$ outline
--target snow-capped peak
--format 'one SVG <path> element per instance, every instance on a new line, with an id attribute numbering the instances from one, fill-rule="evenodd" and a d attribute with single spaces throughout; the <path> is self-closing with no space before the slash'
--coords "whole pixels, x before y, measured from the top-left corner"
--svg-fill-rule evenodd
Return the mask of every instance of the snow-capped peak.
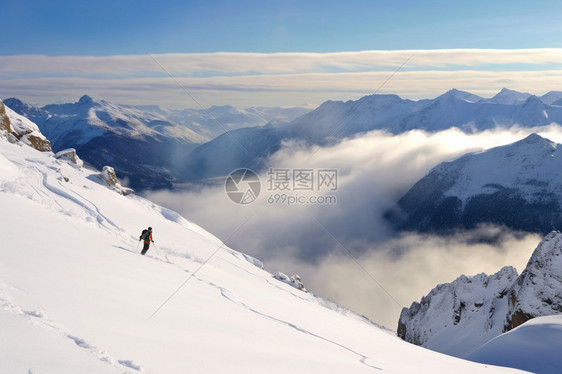
<path id="1" fill-rule="evenodd" d="M 206 141 L 205 137 L 197 134 L 185 126 L 169 121 L 163 115 L 152 112 L 147 112 L 134 107 L 115 104 L 104 100 L 98 100 L 88 95 L 83 95 L 77 102 L 73 103 L 47 105 L 41 109 L 47 113 L 49 117 L 37 119 L 45 134 L 53 140 L 56 145 L 71 132 L 82 132 L 82 136 L 74 141 L 84 144 L 106 131 L 122 136 L 135 139 L 143 139 L 148 140 L 158 136 L 163 136 L 188 143 L 200 143 Z M 64 144 L 63 146 L 71 146 L 74 144 Z"/>
<path id="2" fill-rule="evenodd" d="M 512 105 L 520 104 L 526 101 L 532 94 L 518 92 L 504 87 L 501 91 L 492 98 L 487 101 L 499 104 Z"/>
<path id="3" fill-rule="evenodd" d="M 528 107 L 532 106 L 541 108 L 544 107 L 545 107 L 545 103 L 535 95 L 531 95 L 524 101 L 523 105 L 524 107 Z"/>
<path id="4" fill-rule="evenodd" d="M 83 95 L 79 100 L 77 103 L 80 105 L 90 105 L 94 103 L 94 100 L 91 96 L 87 95 Z"/>
<path id="5" fill-rule="evenodd" d="M 442 95 L 436 98 L 436 100 L 447 100 L 454 99 L 466 101 L 471 103 L 475 103 L 481 101 L 482 97 L 473 94 L 469 92 L 463 91 L 453 88 Z"/>
<path id="6" fill-rule="evenodd" d="M 522 140 L 514 144 L 524 143 L 530 145 L 531 145 L 536 149 L 540 148 L 543 149 L 555 150 L 557 145 L 556 143 L 535 133 L 533 133 L 528 136 Z"/>
<path id="7" fill-rule="evenodd" d="M 543 102 L 550 105 L 551 104 L 558 100 L 562 99 L 562 91 L 551 91 L 547 93 L 540 98 Z"/>

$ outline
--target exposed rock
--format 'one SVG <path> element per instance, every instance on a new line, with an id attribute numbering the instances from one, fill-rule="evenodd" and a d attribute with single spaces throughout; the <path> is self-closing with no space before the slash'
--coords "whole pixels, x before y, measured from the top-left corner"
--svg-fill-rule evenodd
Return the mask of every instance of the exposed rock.
<path id="1" fill-rule="evenodd" d="M 0 130 L 5 131 L 7 139 L 12 142 L 17 140 L 34 148 L 42 152 L 52 152 L 51 144 L 47 138 L 40 132 L 36 124 L 7 107 L 0 100 Z"/>
<path id="2" fill-rule="evenodd" d="M 112 189 L 117 192 L 125 196 L 130 194 L 134 194 L 134 190 L 130 188 L 124 187 L 121 184 L 121 183 L 117 177 L 115 171 L 112 167 L 108 166 L 104 166 L 100 174 L 100 178 Z"/>
<path id="3" fill-rule="evenodd" d="M 10 120 L 6 112 L 4 103 L 0 100 L 0 131 L 7 131 L 5 132 L 10 133 L 12 132 L 10 124 Z"/>
<path id="4" fill-rule="evenodd" d="M 70 148 L 58 152 L 55 154 L 55 158 L 64 160 L 66 161 L 73 166 L 78 168 L 82 167 L 84 163 L 83 162 L 78 156 L 75 149 L 74 148 Z"/>
<path id="5" fill-rule="evenodd" d="M 281 272 L 277 272 L 275 276 L 275 278 L 296 288 L 305 292 L 307 292 L 307 291 L 299 275 L 294 275 L 290 277 Z"/>
<path id="6" fill-rule="evenodd" d="M 475 348 L 501 333 L 504 325 L 505 315 L 496 314 L 497 310 L 506 310 L 508 302 L 506 295 L 517 276 L 517 271 L 512 267 L 505 267 L 494 275 L 479 274 L 473 277 L 461 276 L 452 282 L 439 285 L 419 302 L 415 302 L 408 308 L 403 309 L 399 320 L 398 331 L 398 336 L 408 342 L 443 352 L 442 347 L 446 348 L 448 354 L 463 355 L 470 353 L 465 347 Z M 472 332 L 470 336 L 466 336 L 468 331 Z"/>
<path id="7" fill-rule="evenodd" d="M 558 232 L 550 232 L 539 245 L 534 252 L 526 267 L 511 289 L 509 300 L 509 313 L 506 320 L 505 331 L 510 330 L 522 324 L 528 320 L 540 316 L 562 314 L 562 234 Z"/>
<path id="8" fill-rule="evenodd" d="M 45 138 L 43 137 L 32 134 L 25 134 L 27 135 L 26 139 L 29 144 L 34 148 L 42 152 L 51 152 L 52 150 L 50 142 Z"/>

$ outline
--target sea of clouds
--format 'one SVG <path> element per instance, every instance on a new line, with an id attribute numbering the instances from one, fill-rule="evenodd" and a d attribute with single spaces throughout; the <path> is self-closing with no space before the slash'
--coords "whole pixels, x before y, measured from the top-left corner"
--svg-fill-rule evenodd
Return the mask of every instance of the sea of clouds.
<path id="1" fill-rule="evenodd" d="M 493 273 L 508 265 L 523 269 L 532 252 L 541 239 L 541 235 L 509 231 L 503 228 L 484 225 L 472 230 L 446 236 L 408 232 L 396 233 L 383 216 L 413 184 L 441 162 L 450 161 L 468 152 L 477 152 L 518 141 L 534 131 L 556 142 L 562 142 L 562 127 L 552 126 L 530 129 L 516 128 L 491 130 L 469 135 L 455 128 L 436 133 L 413 131 L 398 135 L 377 131 L 362 134 L 327 147 L 309 146 L 296 142 L 289 142 L 269 159 L 270 169 L 260 173 L 261 188 L 259 197 L 251 204 L 239 205 L 230 200 L 222 184 L 181 192 L 156 192 L 149 194 L 149 198 L 174 209 L 219 237 L 230 247 L 263 260 L 267 270 L 273 273 L 281 271 L 290 275 L 299 273 L 308 290 L 339 303 L 391 329 L 396 329 L 400 310 L 425 295 L 439 283 L 448 282 L 463 274 Z M 272 188 L 273 170 L 319 170 L 324 169 L 337 170 L 337 189 L 314 189 L 310 191 L 276 190 Z M 335 200 L 325 204 L 289 203 L 288 198 L 297 195 L 304 198 L 334 196 Z M 282 204 L 279 198 L 283 193 L 287 197 Z"/>

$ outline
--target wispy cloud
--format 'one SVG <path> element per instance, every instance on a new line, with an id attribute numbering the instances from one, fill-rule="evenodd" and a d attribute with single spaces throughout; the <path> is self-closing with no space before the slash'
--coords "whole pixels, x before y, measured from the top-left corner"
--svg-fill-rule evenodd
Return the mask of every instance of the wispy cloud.
<path id="1" fill-rule="evenodd" d="M 408 63 L 408 67 L 414 69 L 427 68 L 490 65 L 494 66 L 523 64 L 530 65 L 562 64 L 562 49 L 485 50 L 471 49 L 454 49 L 452 50 L 418 50 L 372 51 L 326 53 L 231 53 L 175 54 L 96 56 L 55 56 L 33 55 L 0 56 L 0 75 L 39 74 L 52 74 L 69 75 L 78 74 L 86 76 L 99 75 L 129 75 L 162 73 L 160 67 L 154 63 L 153 58 L 162 64 L 169 71 L 180 76 L 196 75 L 206 72 L 217 74 L 237 75 L 258 74 L 291 74 L 308 72 L 337 71 L 368 71 L 392 68 L 398 66 L 412 56 Z"/>
<path id="2" fill-rule="evenodd" d="M 503 87 L 539 94 L 558 89 L 562 70 L 562 49 L 488 50 L 415 50 L 324 53 L 228 53 L 97 56 L 50 56 L 34 55 L 0 56 L 0 95 L 27 98 L 43 103 L 74 98 L 85 93 L 128 104 L 152 102 L 172 106 L 185 105 L 185 94 L 169 76 L 173 76 L 179 83 L 200 97 L 206 105 L 238 103 L 242 105 L 294 105 L 309 101 L 317 104 L 329 99 L 350 99 L 374 92 L 401 64 L 407 63 L 383 88 L 380 92 L 392 92 L 407 98 L 429 98 L 453 87 L 484 95 L 492 95 Z"/>

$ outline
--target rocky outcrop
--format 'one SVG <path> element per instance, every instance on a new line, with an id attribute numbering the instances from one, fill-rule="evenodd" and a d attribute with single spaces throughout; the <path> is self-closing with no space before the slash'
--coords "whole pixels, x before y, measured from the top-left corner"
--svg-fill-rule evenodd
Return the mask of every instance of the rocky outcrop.
<path id="1" fill-rule="evenodd" d="M 7 131 L 5 132 L 11 133 L 12 132 L 9 118 L 6 112 L 5 106 L 1 100 L 0 102 L 0 131 Z"/>
<path id="2" fill-rule="evenodd" d="M 510 330 L 524 323 L 530 319 L 540 316 L 562 314 L 562 234 L 558 232 L 552 232 L 546 236 L 534 252 L 525 269 L 511 288 L 509 296 L 509 309 L 504 330 Z"/>
<path id="3" fill-rule="evenodd" d="M 67 162 L 71 165 L 77 168 L 78 168 L 82 167 L 84 163 L 83 162 L 79 157 L 76 152 L 77 151 L 73 148 L 69 148 L 58 152 L 55 154 L 55 158 L 66 161 Z"/>
<path id="4" fill-rule="evenodd" d="M 279 280 L 296 288 L 302 291 L 307 292 L 307 291 L 299 275 L 294 275 L 290 277 L 289 277 L 285 274 L 281 272 L 277 272 L 275 276 L 274 277 Z"/>
<path id="5" fill-rule="evenodd" d="M 439 285 L 419 302 L 415 302 L 408 308 L 403 308 L 398 325 L 398 335 L 408 342 L 441 352 L 460 357 L 466 357 L 473 351 L 491 339 L 522 324 L 532 318 L 549 315 L 562 314 L 562 233 L 556 231 L 548 234 L 537 247 L 523 272 L 518 276 L 515 268 L 507 267 L 492 275 L 480 274 L 472 277 L 462 276 L 450 283 Z"/>
<path id="6" fill-rule="evenodd" d="M 41 136 L 38 136 L 34 134 L 25 134 L 26 137 L 24 142 L 28 143 L 31 146 L 39 151 L 44 152 L 51 152 L 52 150 L 50 142 L 45 138 Z"/>
<path id="7" fill-rule="evenodd" d="M 19 141 L 32 147 L 42 152 L 52 152 L 51 144 L 47 138 L 40 132 L 36 124 L 24 117 L 16 113 L 4 105 L 5 104 L 0 100 L 0 131 L 4 133 L 7 139 L 12 142 Z"/>
<path id="8" fill-rule="evenodd" d="M 19 140 L 13 135 L 11 126 L 10 119 L 6 112 L 6 108 L 0 99 L 0 139 L 5 139 L 11 143 L 15 143 Z"/>
<path id="9" fill-rule="evenodd" d="M 496 314 L 497 311 L 506 310 L 508 303 L 508 295 L 510 288 L 517 277 L 517 270 L 512 267 L 505 267 L 493 275 L 480 274 L 470 277 L 464 275 L 449 283 L 439 285 L 419 302 L 415 302 L 408 308 L 403 309 L 399 320 L 398 331 L 399 337 L 414 344 L 441 351 L 445 348 L 449 354 L 460 355 L 467 353 L 470 348 L 478 346 L 503 332 L 505 316 Z M 467 337 L 467 330 L 473 335 Z"/>
<path id="10" fill-rule="evenodd" d="M 99 176 L 106 184 L 109 187 L 115 191 L 125 196 L 134 193 L 133 189 L 122 186 L 115 172 L 114 168 L 108 166 L 104 166 Z"/>

